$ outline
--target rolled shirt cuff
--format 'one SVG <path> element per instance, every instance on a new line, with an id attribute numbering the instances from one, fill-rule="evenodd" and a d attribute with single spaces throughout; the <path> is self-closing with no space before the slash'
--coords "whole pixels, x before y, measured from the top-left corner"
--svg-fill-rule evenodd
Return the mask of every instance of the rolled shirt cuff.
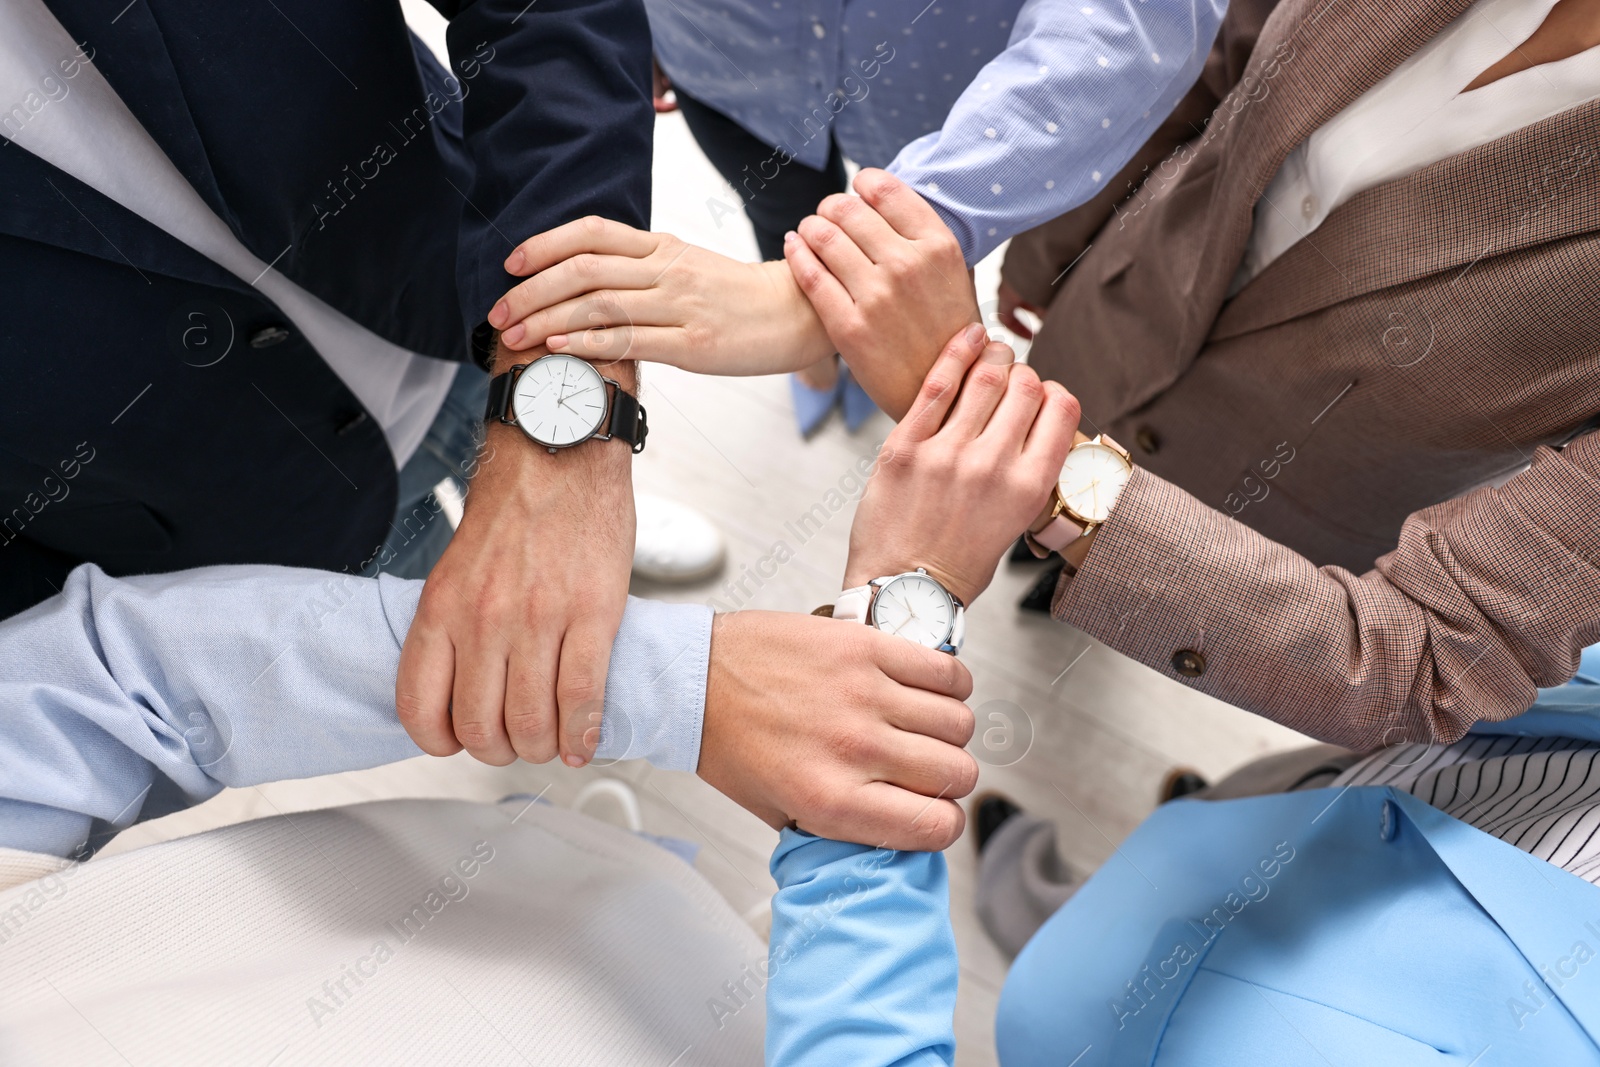
<path id="1" fill-rule="evenodd" d="M 661 603 L 629 596 L 610 659 L 596 761 L 644 759 L 659 768 L 692 772 L 697 769 L 702 734 L 713 611 L 705 605 Z M 383 576 L 380 580 L 386 614 L 397 642 L 403 644 L 420 599 L 423 582 Z"/>

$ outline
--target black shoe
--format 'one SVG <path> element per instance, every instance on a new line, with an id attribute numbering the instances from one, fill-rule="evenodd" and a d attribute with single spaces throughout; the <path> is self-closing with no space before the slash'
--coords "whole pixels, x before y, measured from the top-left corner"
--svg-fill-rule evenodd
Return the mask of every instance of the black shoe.
<path id="1" fill-rule="evenodd" d="M 1176 768 L 1168 772 L 1164 779 L 1158 797 L 1158 803 L 1163 803 L 1196 793 L 1208 787 L 1208 781 L 1190 768 Z"/>
<path id="2" fill-rule="evenodd" d="M 1053 552 L 1044 557 L 1037 556 L 1028 545 L 1025 538 L 1019 537 L 1014 543 L 1008 557 L 1008 564 L 1013 565 L 1033 565 L 1042 564 L 1052 559 L 1056 558 Z"/>
<path id="3" fill-rule="evenodd" d="M 974 826 L 977 848 L 980 855 L 989 841 L 1004 823 L 1023 809 L 1000 794 L 990 793 L 979 798 L 975 806 Z"/>
<path id="4" fill-rule="evenodd" d="M 1046 570 L 1019 603 L 1020 610 L 1049 614 L 1055 591 L 1065 563 L 1056 557 L 1050 564 Z"/>

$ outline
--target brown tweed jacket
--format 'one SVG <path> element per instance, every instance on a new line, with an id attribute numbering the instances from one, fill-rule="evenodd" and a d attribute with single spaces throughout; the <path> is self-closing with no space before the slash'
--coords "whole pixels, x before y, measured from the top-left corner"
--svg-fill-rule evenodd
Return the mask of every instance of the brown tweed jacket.
<path id="1" fill-rule="evenodd" d="M 1234 5 L 1200 86 L 1102 198 L 1013 242 L 1004 274 L 1025 297 L 1049 309 L 1030 361 L 1080 397 L 1088 433 L 1102 428 L 1130 448 L 1139 469 L 1076 576 L 1058 588 L 1054 613 L 1128 655 L 1198 689 L 1322 739 L 1362 749 L 1404 739 L 1454 739 L 1478 719 L 1505 719 L 1529 707 L 1536 689 L 1571 677 L 1581 647 L 1600 640 L 1600 432 L 1600 318 L 1600 100 L 1572 109 L 1353 197 L 1230 300 L 1225 293 L 1246 248 L 1254 205 L 1288 152 L 1460 14 L 1470 0 L 1286 0 L 1274 10 L 1257 0 Z M 1215 107 L 1203 130 L 1191 117 Z"/>

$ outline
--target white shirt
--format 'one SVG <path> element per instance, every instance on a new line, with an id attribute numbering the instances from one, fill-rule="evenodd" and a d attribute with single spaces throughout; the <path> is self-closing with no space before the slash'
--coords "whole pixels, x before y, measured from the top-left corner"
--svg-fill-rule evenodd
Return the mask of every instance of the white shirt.
<path id="1" fill-rule="evenodd" d="M 0 895 L 0 1023 L 7 1067 L 174 1067 L 426 1064 L 696 1067 L 759 1067 L 765 1026 L 766 947 L 705 878 L 679 856 L 628 832 L 560 808 L 518 797 L 493 806 L 444 799 L 396 800 L 269 817 L 48 871 L 37 857 L 0 849 L 0 880 L 21 882 Z"/>
<path id="2" fill-rule="evenodd" d="M 1382 80 L 1313 133 L 1288 156 L 1256 206 L 1251 241 L 1230 292 L 1234 294 L 1294 244 L 1315 230 L 1335 209 L 1360 192 L 1410 173 L 1600 96 L 1600 49 L 1591 49 L 1557 62 L 1537 65 L 1466 93 L 1460 90 L 1526 40 L 1542 24 L 1556 0 L 1479 0 Z"/>
<path id="3" fill-rule="evenodd" d="M 437 414 L 454 377 L 457 364 L 416 354 L 386 341 L 281 275 L 249 251 L 187 181 L 92 64 L 85 64 L 71 80 L 63 77 L 59 64 L 80 50 L 42 0 L 3 0 L 0 4 L 0 101 L 42 101 L 19 128 L 6 127 L 16 144 L 149 221 L 255 287 L 282 311 L 382 428 L 398 469 L 413 455 Z"/>

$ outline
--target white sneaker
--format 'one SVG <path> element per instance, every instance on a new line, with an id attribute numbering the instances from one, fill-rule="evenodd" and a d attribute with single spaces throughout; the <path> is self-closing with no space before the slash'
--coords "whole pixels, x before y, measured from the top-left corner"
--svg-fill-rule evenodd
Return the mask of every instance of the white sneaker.
<path id="1" fill-rule="evenodd" d="M 675 501 L 644 494 L 635 494 L 637 521 L 633 574 L 638 577 L 659 582 L 690 583 L 712 576 L 722 568 L 726 554 L 724 538 L 711 521 L 694 509 Z"/>

